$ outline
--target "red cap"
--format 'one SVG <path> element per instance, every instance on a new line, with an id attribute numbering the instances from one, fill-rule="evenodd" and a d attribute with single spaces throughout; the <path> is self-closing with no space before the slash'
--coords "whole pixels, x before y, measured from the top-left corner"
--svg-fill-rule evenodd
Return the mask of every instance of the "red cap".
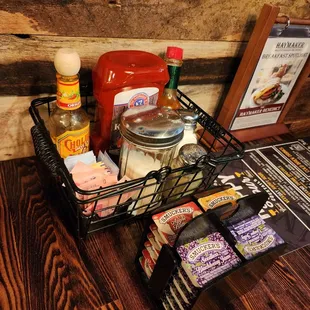
<path id="1" fill-rule="evenodd" d="M 170 46 L 168 47 L 167 48 L 166 57 L 171 59 L 182 60 L 183 58 L 183 49 L 178 47 Z"/>

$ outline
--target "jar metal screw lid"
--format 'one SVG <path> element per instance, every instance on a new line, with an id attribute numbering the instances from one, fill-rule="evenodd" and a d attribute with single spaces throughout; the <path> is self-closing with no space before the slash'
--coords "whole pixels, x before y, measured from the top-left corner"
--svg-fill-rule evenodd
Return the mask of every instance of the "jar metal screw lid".
<path id="1" fill-rule="evenodd" d="M 152 148 L 159 148 L 172 147 L 181 141 L 183 137 L 184 124 L 179 115 L 174 111 L 170 109 L 160 108 L 153 106 L 143 106 L 129 109 L 123 113 L 121 117 L 120 130 L 124 138 L 135 144 Z"/>

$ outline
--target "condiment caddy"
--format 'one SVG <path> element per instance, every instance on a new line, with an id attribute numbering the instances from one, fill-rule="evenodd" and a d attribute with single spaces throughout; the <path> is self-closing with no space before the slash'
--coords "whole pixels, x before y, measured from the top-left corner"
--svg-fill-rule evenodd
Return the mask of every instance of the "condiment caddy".
<path id="1" fill-rule="evenodd" d="M 36 154 L 40 161 L 54 179 L 54 183 L 66 203 L 64 207 L 70 212 L 72 230 L 78 238 L 85 238 L 88 234 L 117 224 L 126 222 L 146 215 L 151 212 L 152 208 L 157 208 L 167 203 L 167 198 L 163 195 L 165 191 L 164 187 L 167 181 L 175 180 L 175 186 L 182 186 L 183 192 L 177 193 L 178 199 L 207 190 L 213 183 L 219 173 L 230 161 L 242 158 L 244 150 L 244 146 L 210 116 L 178 89 L 178 99 L 183 109 L 188 109 L 198 115 L 198 123 L 202 128 L 198 137 L 198 144 L 203 142 L 202 137 L 207 133 L 213 137 L 214 142 L 210 145 L 204 145 L 206 154 L 197 159 L 194 163 L 173 169 L 167 166 L 151 171 L 144 177 L 140 177 L 123 183 L 88 191 L 80 189 L 74 182 L 71 175 L 66 168 L 55 147 L 39 111 L 40 106 L 47 106 L 49 111 L 56 97 L 41 98 L 33 100 L 29 109 L 35 125 L 31 130 Z M 110 207 L 114 210 L 112 214 L 103 218 L 98 215 L 97 205 L 99 200 L 116 197 L 116 204 Z M 83 94 L 84 87 L 82 86 L 82 95 L 86 103 L 84 109 L 89 110 L 90 106 L 90 100 L 88 96 L 92 94 L 89 90 Z M 93 211 L 87 217 L 82 211 L 88 203 L 94 203 Z M 123 195 L 129 192 L 135 192 L 135 197 L 125 202 L 120 203 Z M 213 145 L 218 140 L 223 147 L 218 153 L 213 149 Z M 201 183 L 194 191 L 191 186 L 192 181 Z M 146 189 L 156 187 L 156 191 L 151 193 Z M 183 181 L 186 176 L 190 176 L 186 182 Z M 144 208 L 142 212 L 138 212 L 138 208 Z M 83 194 L 84 200 L 78 199 Z M 141 201 L 147 201 L 142 206 Z"/>
<path id="2" fill-rule="evenodd" d="M 81 64 L 78 54 L 73 49 L 60 49 L 56 54 L 54 62 L 57 73 L 57 97 L 51 97 L 36 99 L 31 103 L 30 112 L 35 124 L 31 130 L 36 153 L 39 159 L 54 178 L 56 187 L 66 202 L 64 208 L 68 208 L 77 236 L 83 238 L 89 233 L 143 216 L 166 204 L 208 189 L 219 173 L 230 161 L 239 159 L 243 156 L 244 146 L 185 95 L 177 89 L 183 57 L 183 49 L 176 47 L 168 47 L 165 60 L 155 55 L 141 51 L 114 51 L 103 54 L 99 59 L 93 71 L 93 92 L 87 90 L 81 98 L 78 73 Z M 114 174 L 102 161 L 88 163 L 87 154 L 90 144 L 93 152 L 91 159 L 106 150 L 119 166 Z M 97 102 L 92 101 L 96 111 L 90 122 L 89 118 L 80 105 L 84 101 L 84 110 L 89 111 L 89 98 L 92 94 Z M 40 115 L 39 108 L 46 104 L 50 116 L 48 129 Z M 205 144 L 203 138 L 207 135 L 213 137 L 213 143 Z M 213 147 L 217 140 L 223 146 L 218 153 Z M 64 160 L 76 164 L 69 169 L 65 167 Z"/>
<path id="3" fill-rule="evenodd" d="M 223 306 L 222 302 L 226 303 L 244 294 L 251 289 L 270 267 L 277 258 L 284 253 L 286 246 L 285 242 L 270 228 L 264 225 L 258 214 L 268 198 L 268 193 L 259 193 L 251 196 L 239 198 L 234 202 L 225 203 L 213 209 L 203 210 L 197 210 L 195 206 L 199 206 L 199 195 L 191 200 L 185 198 L 180 202 L 170 204 L 167 212 L 159 213 L 153 212 L 146 223 L 136 258 L 136 265 L 147 288 L 159 308 L 168 309 L 205 309 Z M 179 227 L 172 239 L 163 240 L 156 252 L 156 258 L 147 274 L 141 260 L 142 251 L 153 229 L 152 218 L 155 222 L 159 219 L 161 225 L 165 225 L 172 220 L 172 227 Z M 239 240 L 235 233 L 239 228 L 239 232 L 244 222 L 248 223 L 242 228 L 244 232 L 239 234 L 244 238 L 249 236 L 251 231 L 257 235 L 256 227 L 266 240 L 272 238 L 274 243 L 268 247 L 265 241 L 258 241 L 262 248 L 252 246 L 254 254 L 248 256 L 239 246 Z M 227 189 L 228 187 L 212 189 L 203 193 L 204 197 Z M 191 214 L 190 208 L 195 209 L 195 216 L 184 217 L 183 214 Z M 174 219 L 178 211 L 180 219 Z M 253 221 L 259 221 L 254 226 Z M 159 231 L 163 226 L 157 226 Z M 149 265 L 145 259 L 144 264 Z M 254 228 L 248 227 L 252 224 Z M 206 257 L 201 255 L 207 253 Z"/>

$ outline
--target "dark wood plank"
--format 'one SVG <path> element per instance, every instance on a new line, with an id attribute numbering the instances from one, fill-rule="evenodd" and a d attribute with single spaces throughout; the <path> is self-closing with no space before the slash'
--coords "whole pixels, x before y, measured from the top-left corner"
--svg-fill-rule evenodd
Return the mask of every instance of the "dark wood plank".
<path id="1" fill-rule="evenodd" d="M 147 295 L 147 291 L 143 284 L 137 271 L 134 263 L 138 248 L 142 232 L 142 227 L 140 222 L 110 228 L 105 231 L 91 235 L 83 244 L 81 252 L 84 258 L 89 260 L 88 266 L 92 271 L 100 286 L 101 279 L 106 276 L 114 280 L 114 284 L 117 288 L 122 303 L 126 309 L 153 309 L 154 305 Z"/>
<path id="2" fill-rule="evenodd" d="M 310 119 L 310 78 L 308 78 L 304 85 L 302 87 L 293 105 L 290 110 L 287 114 L 284 120 L 285 123 L 293 123 L 297 121 L 305 120 Z"/>
<path id="3" fill-rule="evenodd" d="M 301 121 L 297 120 L 289 125 L 289 128 L 290 132 L 294 134 L 294 136 L 300 138 L 309 136 L 310 128 L 310 118 L 308 118 L 304 120 L 303 119 L 299 120 Z"/>
<path id="4" fill-rule="evenodd" d="M 215 40 L 233 40 L 237 41 L 248 40 L 253 28 L 253 24 L 264 2 L 254 0 L 244 1 L 233 0 L 229 2 L 215 2 L 211 0 L 202 1 L 198 0 L 174 0 L 164 1 L 150 0 L 146 1 L 136 0 L 120 0 L 121 8 L 109 7 L 108 0 L 104 1 L 86 0 L 81 1 L 75 0 L 64 0 L 60 1 L 44 0 L 29 1 L 13 0 L 3 1 L 1 15 L 0 33 L 33 34 L 52 34 L 68 36 L 84 36 L 138 38 L 174 39 Z M 309 18 L 309 9 L 304 0 L 281 0 L 279 1 L 270 1 L 270 3 L 279 5 L 282 12 L 292 17 Z"/>
<path id="5" fill-rule="evenodd" d="M 7 201 L 5 193 L 5 189 L 2 185 L 0 188 L 0 309 L 25 309 L 29 308 L 29 296 L 26 294 L 27 290 L 25 287 L 24 278 L 22 272 L 22 266 L 17 247 L 15 235 L 11 216 L 7 207 Z M 0 172 L 0 185 L 5 184 L 2 181 L 4 176 Z"/>
<path id="6" fill-rule="evenodd" d="M 1 242 L 3 249 L 3 254 L 6 259 L 0 266 L 0 272 L 8 289 L 9 294 L 0 294 L 0 305 L 10 303 L 12 307 L 2 309 L 26 309 L 22 303 L 29 305 L 29 309 L 82 309 L 96 309 L 119 298 L 117 293 L 112 289 L 106 291 L 100 290 L 96 283 L 84 264 L 79 254 L 75 243 L 58 219 L 53 213 L 46 202 L 38 176 L 34 159 L 22 159 L 24 160 L 0 162 L 1 214 L 10 214 L 12 222 L 7 215 L 5 219 L 1 216 Z M 6 227 L 6 233 L 3 237 L 3 231 Z M 6 257 L 9 252 L 10 258 Z M 9 277 L 5 278 L 8 273 Z"/>
<path id="7" fill-rule="evenodd" d="M 82 68 L 80 72 L 81 83 L 86 84 L 91 84 L 91 71 L 103 53 L 114 50 L 133 49 L 144 50 L 162 56 L 168 45 L 176 45 L 184 48 L 184 60 L 180 82 L 180 85 L 203 84 L 222 84 L 231 82 L 238 67 L 245 44 L 238 43 L 224 42 L 176 41 L 132 40 L 117 39 L 83 38 L 79 37 L 75 38 L 70 38 L 50 36 L 30 36 L 26 37 L 7 35 L 0 35 L 0 46 L 3 46 L 2 57 L 0 63 L 0 75 L 4 78 L 0 86 L 0 95 L 15 95 L 26 96 L 45 93 L 55 93 L 55 69 L 53 63 L 54 56 L 59 47 L 75 47 L 81 56 Z"/>

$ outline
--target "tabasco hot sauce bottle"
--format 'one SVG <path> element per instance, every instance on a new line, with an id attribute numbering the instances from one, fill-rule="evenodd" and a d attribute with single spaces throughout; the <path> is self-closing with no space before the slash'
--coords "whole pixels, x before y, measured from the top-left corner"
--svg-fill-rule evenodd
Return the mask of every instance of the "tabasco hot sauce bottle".
<path id="1" fill-rule="evenodd" d="M 181 106 L 177 97 L 177 90 L 180 74 L 181 68 L 183 61 L 183 49 L 176 47 L 168 47 L 167 50 L 165 60 L 167 64 L 170 77 L 169 81 L 166 85 L 164 91 L 162 95 L 159 99 L 157 105 L 160 107 L 164 107 L 174 109 L 180 109 Z"/>
<path id="2" fill-rule="evenodd" d="M 54 63 L 57 74 L 57 98 L 56 107 L 51 116 L 49 122 L 49 126 L 51 137 L 61 157 L 65 158 L 70 155 L 75 155 L 84 153 L 89 151 L 89 138 L 90 122 L 86 113 L 81 107 L 81 103 L 79 81 L 78 73 L 80 69 L 81 64 L 79 56 L 75 50 L 68 48 L 62 48 L 57 51 L 54 59 Z"/>

